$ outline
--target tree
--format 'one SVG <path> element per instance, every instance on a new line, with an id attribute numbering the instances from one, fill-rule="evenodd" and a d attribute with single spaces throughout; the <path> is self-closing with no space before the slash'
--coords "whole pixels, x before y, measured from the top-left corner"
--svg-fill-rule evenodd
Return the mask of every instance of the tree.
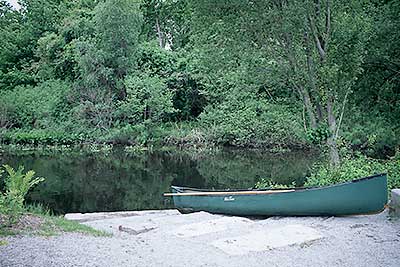
<path id="1" fill-rule="evenodd" d="M 123 80 L 130 70 L 134 69 L 136 62 L 136 55 L 139 41 L 138 40 L 142 24 L 142 17 L 140 13 L 138 3 L 127 0 L 122 1 L 112 0 L 108 0 L 98 4 L 94 10 L 94 16 L 91 20 L 93 26 L 94 32 L 91 36 L 87 36 L 84 40 L 77 42 L 76 46 L 78 50 L 78 64 L 80 71 L 80 79 L 75 83 L 78 90 L 78 97 L 82 107 L 83 116 L 89 120 L 95 126 L 101 128 L 109 128 L 112 124 L 114 107 L 116 99 L 122 100 L 126 98 L 127 93 Z"/>
<path id="2" fill-rule="evenodd" d="M 340 127 L 344 113 L 344 107 L 358 77 L 362 70 L 370 28 L 370 19 L 364 14 L 362 4 L 357 1 L 334 1 L 326 0 L 294 1 L 281 0 L 277 1 L 269 1 L 265 9 L 268 20 L 267 26 L 272 37 L 267 44 L 272 48 L 271 55 L 274 61 L 272 66 L 276 72 L 287 84 L 297 94 L 301 97 L 307 116 L 308 131 L 313 132 L 320 128 L 327 128 L 326 143 L 329 147 L 331 164 L 336 167 L 340 161 L 337 143 Z"/>
<path id="3" fill-rule="evenodd" d="M 164 81 L 157 77 L 151 77 L 144 73 L 142 74 L 128 76 L 125 82 L 127 90 L 127 96 L 126 100 L 120 103 L 120 109 L 121 115 L 125 117 L 125 121 L 127 121 L 134 124 L 144 122 L 142 121 L 158 122 L 162 121 L 164 117 L 170 113 L 175 112 L 172 102 L 172 94 L 168 89 Z"/>
<path id="4" fill-rule="evenodd" d="M 184 47 L 189 42 L 191 13 L 189 8 L 188 1 L 184 0 L 144 0 L 141 7 L 144 17 L 144 33 L 147 34 L 150 40 L 157 39 L 160 48 L 176 49 Z"/>
<path id="5" fill-rule="evenodd" d="M 0 78 L 0 90 L 9 90 L 20 84 L 28 83 L 32 83 L 33 77 L 26 71 L 27 61 L 25 59 L 29 45 L 29 35 L 24 27 L 23 18 L 21 14 L 13 9 L 6 1 L 2 0 L 0 3 Z"/>
<path id="6" fill-rule="evenodd" d="M 361 111 L 368 114 L 372 113 L 373 118 L 378 116 L 388 120 L 391 125 L 395 126 L 400 120 L 400 19 L 399 15 L 400 9 L 400 1 L 386 1 L 376 0 L 375 3 L 376 7 L 374 10 L 375 14 L 374 18 L 373 33 L 369 44 L 364 67 L 365 71 L 357 82 L 355 104 L 360 107 Z M 364 99 L 370 99 L 366 103 Z"/>
<path id="7" fill-rule="evenodd" d="M 117 83 L 125 77 L 130 69 L 134 66 L 137 59 L 138 41 L 142 25 L 142 16 L 137 3 L 127 0 L 108 0 L 103 3 L 98 4 L 95 9 L 94 23 L 94 27 L 97 44 L 97 48 L 102 50 L 104 54 L 106 66 L 112 69 L 116 82 Z M 118 93 L 123 98 L 126 93 L 122 87 Z M 120 85 L 115 84 L 115 88 Z"/>
<path id="8" fill-rule="evenodd" d="M 314 141 L 325 142 L 329 148 L 332 165 L 338 165 L 340 161 L 337 144 L 340 133 L 340 128 L 347 100 L 362 69 L 370 31 L 370 19 L 363 10 L 363 3 L 356 1 L 309 0 L 303 1 L 289 0 L 251 1 L 238 0 L 234 1 L 207 1 L 193 4 L 196 15 L 193 20 L 195 24 L 193 38 L 204 52 L 203 61 L 208 65 L 205 75 L 215 76 L 221 70 L 221 75 L 211 79 L 211 95 L 224 99 L 224 94 L 232 92 L 230 88 L 250 89 L 262 92 L 262 88 L 268 88 L 276 94 L 278 88 L 290 89 L 293 95 L 300 98 L 301 102 L 293 101 L 292 106 L 297 107 L 299 102 L 304 110 L 304 127 Z M 259 61 L 249 60 L 256 57 Z"/>

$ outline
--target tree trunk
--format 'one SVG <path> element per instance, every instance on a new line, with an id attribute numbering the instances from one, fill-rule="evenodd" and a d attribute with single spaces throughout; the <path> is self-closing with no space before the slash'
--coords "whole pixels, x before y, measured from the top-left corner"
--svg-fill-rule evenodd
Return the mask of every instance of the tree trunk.
<path id="1" fill-rule="evenodd" d="M 317 130 L 317 123 L 316 118 L 314 114 L 313 107 L 309 93 L 304 87 L 296 85 L 294 82 L 293 85 L 296 90 L 302 99 L 304 108 L 307 113 L 308 118 L 311 129 L 315 130 L 316 128 Z"/>
<path id="2" fill-rule="evenodd" d="M 156 20 L 156 28 L 159 44 L 160 48 L 164 48 L 164 44 L 163 33 L 162 33 L 158 18 Z"/>
<path id="3" fill-rule="evenodd" d="M 329 148 L 330 162 L 331 166 L 336 167 L 338 167 L 340 163 L 340 158 L 339 154 L 336 140 L 332 136 L 328 138 L 327 143 L 327 144 Z"/>
<path id="4" fill-rule="evenodd" d="M 314 67 L 314 63 L 312 57 L 312 53 L 310 49 L 310 45 L 309 36 L 307 28 L 307 25 L 305 25 L 304 38 L 304 43 L 307 61 L 307 68 L 309 80 L 309 82 L 311 86 L 311 94 L 317 94 L 317 89 L 315 73 Z M 318 122 L 317 122 L 313 111 L 312 106 L 310 106 L 313 118 L 310 117 L 310 121 L 312 129 L 316 129 L 318 124 L 321 120 L 320 105 L 316 98 L 315 100 L 315 104 L 317 108 L 317 110 L 316 108 L 318 118 Z M 304 95 L 304 102 L 306 106 L 311 104 L 310 93 L 309 95 L 308 90 Z"/>
<path id="5" fill-rule="evenodd" d="M 333 100 L 331 96 L 329 96 L 327 102 L 327 107 L 328 123 L 330 134 L 329 138 L 327 140 L 327 144 L 329 148 L 330 152 L 330 162 L 333 167 L 335 167 L 339 166 L 340 162 L 340 158 L 338 150 L 337 143 L 336 128 L 337 128 L 335 115 L 333 113 Z"/>
<path id="6" fill-rule="evenodd" d="M 303 101 L 306 108 L 307 113 L 310 121 L 310 125 L 313 130 L 317 129 L 317 124 L 315 116 L 313 111 L 313 107 L 309 93 L 305 88 L 302 88 Z"/>

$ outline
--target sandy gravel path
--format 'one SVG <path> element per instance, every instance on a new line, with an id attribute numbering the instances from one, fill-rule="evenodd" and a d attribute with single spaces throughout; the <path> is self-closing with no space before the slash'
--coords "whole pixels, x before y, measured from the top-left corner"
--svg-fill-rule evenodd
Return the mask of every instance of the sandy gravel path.
<path id="1" fill-rule="evenodd" d="M 95 237 L 78 234 L 65 234 L 53 237 L 23 236 L 0 238 L 7 241 L 8 245 L 0 246 L 0 266 L 230 266 L 387 266 L 400 267 L 400 220 L 391 219 L 386 211 L 378 215 L 341 217 L 273 217 L 266 219 L 253 219 L 215 215 L 202 212 L 182 216 L 175 211 L 151 211 L 149 212 L 132 212 L 123 217 L 121 214 L 111 215 L 94 214 L 74 217 L 96 228 L 114 233 L 113 237 Z"/>

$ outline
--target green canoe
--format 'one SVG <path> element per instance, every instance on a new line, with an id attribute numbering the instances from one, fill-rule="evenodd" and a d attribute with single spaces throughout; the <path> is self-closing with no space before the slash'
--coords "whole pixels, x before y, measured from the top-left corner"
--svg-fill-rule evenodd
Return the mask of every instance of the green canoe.
<path id="1" fill-rule="evenodd" d="M 383 210 L 387 202 L 387 178 L 386 174 L 379 174 L 349 182 L 323 187 L 312 187 L 284 189 L 250 190 L 235 190 L 213 191 L 191 188 L 172 186 L 172 193 L 167 193 L 163 195 L 173 197 L 174 203 L 176 208 L 183 213 L 201 211 L 224 214 L 249 216 L 294 215 L 304 216 L 305 215 L 348 215 L 377 213 Z"/>

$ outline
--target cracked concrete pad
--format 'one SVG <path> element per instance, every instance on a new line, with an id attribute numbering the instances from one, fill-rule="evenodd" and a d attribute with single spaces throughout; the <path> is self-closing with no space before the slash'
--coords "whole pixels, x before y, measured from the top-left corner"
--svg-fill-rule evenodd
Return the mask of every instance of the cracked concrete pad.
<path id="1" fill-rule="evenodd" d="M 263 251 L 291 245 L 307 243 L 316 240 L 321 239 L 323 236 L 318 232 L 312 228 L 297 224 L 293 225 L 288 225 L 269 229 L 257 230 L 245 235 L 220 239 L 211 243 L 212 245 L 231 255 L 242 255 L 251 252 Z"/>
<path id="2" fill-rule="evenodd" d="M 193 237 L 217 232 L 225 231 L 232 228 L 239 228 L 254 223 L 250 219 L 238 217 L 224 217 L 222 218 L 214 219 L 200 222 L 196 223 L 187 224 L 180 227 L 171 232 L 173 234 L 179 237 L 185 238 L 189 237 Z"/>

